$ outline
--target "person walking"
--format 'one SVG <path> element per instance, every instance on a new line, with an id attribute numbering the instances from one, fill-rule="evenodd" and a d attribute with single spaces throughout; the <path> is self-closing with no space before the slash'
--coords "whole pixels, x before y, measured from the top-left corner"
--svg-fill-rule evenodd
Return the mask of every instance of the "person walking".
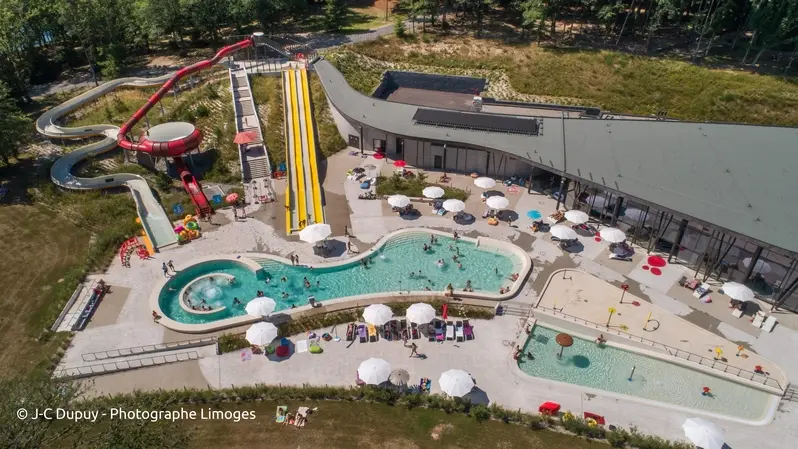
<path id="1" fill-rule="evenodd" d="M 412 342 L 410 348 L 411 348 L 411 352 L 409 357 L 412 358 L 414 355 L 417 356 L 419 355 L 417 351 L 418 348 L 415 342 Z"/>
<path id="2" fill-rule="evenodd" d="M 349 231 L 348 229 L 348 225 L 345 225 L 345 237 L 350 237 Z"/>
<path id="3" fill-rule="evenodd" d="M 173 264 L 173 261 L 171 260 L 170 259 L 167 263 L 167 267 L 173 272 L 176 274 L 177 272 Z"/>
<path id="4" fill-rule="evenodd" d="M 162 270 L 165 277 L 169 277 L 169 270 L 166 263 L 163 263 L 162 266 Z"/>

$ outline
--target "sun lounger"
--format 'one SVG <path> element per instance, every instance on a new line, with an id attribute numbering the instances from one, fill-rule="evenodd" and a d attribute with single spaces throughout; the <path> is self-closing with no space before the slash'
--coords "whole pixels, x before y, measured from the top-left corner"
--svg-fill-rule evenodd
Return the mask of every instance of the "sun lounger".
<path id="1" fill-rule="evenodd" d="M 284 406 L 279 406 L 277 407 L 275 417 L 276 423 L 280 423 L 280 424 L 284 422 L 286 418 L 288 407 L 283 405 Z"/>
<path id="2" fill-rule="evenodd" d="M 564 213 L 560 211 L 557 211 L 557 212 L 547 217 L 547 221 L 548 219 L 552 224 L 556 224 L 564 220 Z"/>
<path id="3" fill-rule="evenodd" d="M 410 335 L 407 323 L 408 322 L 404 319 L 403 319 L 399 321 L 400 328 L 399 331 L 400 338 L 406 334 L 409 340 L 410 336 Z"/>
<path id="4" fill-rule="evenodd" d="M 473 340 L 474 338 L 473 328 L 470 324 L 468 319 L 467 321 L 467 319 L 463 321 L 463 324 L 464 336 L 466 340 Z"/>
<path id="5" fill-rule="evenodd" d="M 455 330 L 453 321 L 447 321 L 446 324 L 446 339 L 449 340 L 454 340 L 455 338 Z"/>
<path id="6" fill-rule="evenodd" d="M 369 341 L 372 342 L 376 342 L 378 337 L 377 335 L 377 331 L 375 326 L 371 324 L 368 324 L 368 333 Z"/>
<path id="7" fill-rule="evenodd" d="M 762 327 L 763 323 L 765 320 L 766 316 L 763 312 L 759 311 L 760 312 L 757 312 L 752 321 L 752 325 L 756 328 L 758 328 Z"/>
<path id="8" fill-rule="evenodd" d="M 436 337 L 436 333 L 434 327 L 431 323 L 428 323 L 427 326 L 428 341 L 433 342 L 434 342 Z"/>
<path id="9" fill-rule="evenodd" d="M 411 323 L 411 338 L 414 339 L 418 339 L 420 338 L 419 329 L 416 323 Z"/>
<path id="10" fill-rule="evenodd" d="M 436 321 L 435 324 L 435 340 L 443 342 L 445 339 L 445 325 L 446 324 L 441 321 Z"/>
<path id="11" fill-rule="evenodd" d="M 364 343 L 368 341 L 367 333 L 365 325 L 359 325 L 358 328 L 358 334 L 360 343 Z"/>
<path id="12" fill-rule="evenodd" d="M 777 323 L 777 321 L 775 317 L 771 315 L 766 318 L 761 328 L 763 330 L 768 333 L 772 331 L 774 327 Z"/>
<path id="13" fill-rule="evenodd" d="M 390 341 L 392 340 L 392 337 L 390 327 L 390 322 L 389 322 L 382 326 L 380 334 L 381 333 L 382 334 L 384 339 Z"/>
<path id="14" fill-rule="evenodd" d="M 732 314 L 734 317 L 739 318 L 743 315 L 743 311 L 740 309 L 735 308 L 734 310 L 733 308 Z"/>
<path id="15" fill-rule="evenodd" d="M 457 321 L 455 325 L 455 337 L 457 342 L 463 342 L 465 341 L 464 332 L 463 322 L 461 321 Z"/>
<path id="16" fill-rule="evenodd" d="M 309 407 L 299 407 L 295 417 L 295 427 L 304 427 L 307 421 L 307 416 L 309 411 Z"/>
<path id="17" fill-rule="evenodd" d="M 346 340 L 349 341 L 353 341 L 355 338 L 356 327 L 354 323 L 350 323 L 347 327 L 346 336 Z"/>

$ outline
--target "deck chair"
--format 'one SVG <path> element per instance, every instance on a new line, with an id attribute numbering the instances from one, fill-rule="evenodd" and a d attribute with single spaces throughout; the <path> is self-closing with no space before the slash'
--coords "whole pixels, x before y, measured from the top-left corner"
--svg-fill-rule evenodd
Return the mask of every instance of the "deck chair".
<path id="1" fill-rule="evenodd" d="M 765 319 L 766 315 L 760 311 L 761 312 L 757 312 L 752 321 L 752 325 L 756 328 L 761 328 Z"/>
<path id="2" fill-rule="evenodd" d="M 399 334 L 401 339 L 401 335 L 405 335 L 404 334 L 406 331 L 409 339 L 410 335 L 407 323 L 408 322 L 404 319 L 403 319 L 399 321 L 400 327 L 400 329 Z"/>
<path id="3" fill-rule="evenodd" d="M 768 333 L 772 331 L 774 327 L 777 323 L 777 321 L 775 317 L 771 315 L 766 318 L 761 328 L 763 330 Z"/>
<path id="4" fill-rule="evenodd" d="M 454 322 L 452 321 L 447 321 L 446 324 L 446 339 L 449 340 L 454 340 L 455 338 L 455 333 Z"/>
<path id="5" fill-rule="evenodd" d="M 420 338 L 419 329 L 416 323 L 411 323 L 411 338 L 415 340 Z"/>
<path id="6" fill-rule="evenodd" d="M 458 320 L 455 324 L 455 338 L 457 342 L 463 342 L 465 341 L 464 332 L 463 322 Z"/>
<path id="7" fill-rule="evenodd" d="M 466 320 L 463 320 L 463 326 L 464 336 L 466 340 L 473 340 L 474 338 L 473 328 L 470 324 L 468 319 L 464 319 Z"/>
<path id="8" fill-rule="evenodd" d="M 436 321 L 435 324 L 435 340 L 441 342 L 445 340 L 445 326 L 444 322 L 440 321 Z"/>
<path id="9" fill-rule="evenodd" d="M 390 322 L 389 322 L 382 326 L 380 334 L 381 333 L 382 334 L 384 339 L 390 341 L 392 340 L 392 337 L 390 327 Z"/>
<path id="10" fill-rule="evenodd" d="M 428 323 L 427 326 L 428 341 L 433 342 L 435 341 L 436 335 L 435 329 L 433 325 L 434 324 Z"/>
<path id="11" fill-rule="evenodd" d="M 739 309 L 735 308 L 734 310 L 733 308 L 732 314 L 734 317 L 739 318 L 743 315 L 743 311 Z"/>
<path id="12" fill-rule="evenodd" d="M 350 323 L 347 327 L 346 336 L 346 340 L 349 341 L 353 341 L 355 338 L 355 334 L 356 328 L 354 323 Z"/>
<path id="13" fill-rule="evenodd" d="M 368 339 L 365 325 L 359 325 L 358 328 L 358 334 L 360 343 L 364 343 L 368 341 Z"/>
<path id="14" fill-rule="evenodd" d="M 368 333 L 369 341 L 372 342 L 376 342 L 378 338 L 376 327 L 372 324 L 368 324 Z"/>

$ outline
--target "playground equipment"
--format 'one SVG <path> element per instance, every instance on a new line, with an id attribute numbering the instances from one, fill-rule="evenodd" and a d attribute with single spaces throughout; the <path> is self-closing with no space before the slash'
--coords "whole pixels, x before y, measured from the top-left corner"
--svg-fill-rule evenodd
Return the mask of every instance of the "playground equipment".
<path id="1" fill-rule="evenodd" d="M 197 222 L 195 217 L 191 215 L 187 215 L 183 220 L 183 224 L 175 227 L 174 231 L 178 235 L 178 239 L 182 244 L 198 238 L 201 236 L 199 223 Z"/>
<path id="2" fill-rule="evenodd" d="M 124 186 L 131 190 L 146 238 L 145 243 L 154 249 L 176 244 L 178 240 L 168 217 L 143 178 L 133 174 L 121 173 L 93 178 L 82 178 L 71 174 L 72 167 L 84 159 L 112 150 L 118 146 L 129 150 L 146 152 L 154 156 L 172 157 L 183 184 L 194 202 L 198 214 L 207 214 L 212 212 L 199 184 L 183 163 L 180 156 L 186 152 L 197 148 L 201 140 L 201 133 L 194 128 L 183 127 L 185 135 L 173 141 L 157 135 L 144 136 L 139 142 L 134 142 L 129 134 L 132 129 L 171 88 L 177 90 L 177 84 L 182 77 L 213 66 L 232 53 L 253 45 L 253 36 L 238 43 L 224 48 L 212 58 L 182 69 L 175 73 L 155 78 L 121 78 L 107 82 L 46 111 L 36 121 L 37 132 L 51 139 L 82 139 L 94 136 L 100 136 L 105 138 L 70 152 L 57 160 L 51 169 L 51 178 L 56 185 L 64 188 L 80 190 L 100 189 Z M 92 102 L 100 97 L 121 87 L 150 87 L 164 84 L 121 128 L 108 124 L 84 126 L 77 128 L 59 126 L 58 120 L 72 111 Z M 169 131 L 168 126 L 160 131 Z"/>
<path id="3" fill-rule="evenodd" d="M 146 246 L 141 243 L 137 237 L 132 237 L 123 243 L 120 248 L 120 258 L 123 266 L 130 267 L 130 257 L 135 252 L 141 260 L 147 259 L 151 255 Z"/>

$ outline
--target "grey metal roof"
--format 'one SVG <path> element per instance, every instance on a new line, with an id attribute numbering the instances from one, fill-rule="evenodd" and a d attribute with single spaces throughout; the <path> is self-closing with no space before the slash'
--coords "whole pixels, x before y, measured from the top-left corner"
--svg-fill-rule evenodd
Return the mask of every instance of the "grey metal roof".
<path id="1" fill-rule="evenodd" d="M 315 66 L 330 101 L 343 115 L 364 125 L 403 136 L 499 150 L 529 161 L 540 166 L 566 172 L 571 177 L 595 183 L 639 199 L 787 250 L 798 252 L 798 209 L 794 195 L 798 194 L 798 128 L 664 121 L 542 118 L 538 136 L 519 135 L 413 125 L 412 119 L 418 107 L 371 98 L 352 89 L 340 73 L 327 61 L 321 60 Z"/>

